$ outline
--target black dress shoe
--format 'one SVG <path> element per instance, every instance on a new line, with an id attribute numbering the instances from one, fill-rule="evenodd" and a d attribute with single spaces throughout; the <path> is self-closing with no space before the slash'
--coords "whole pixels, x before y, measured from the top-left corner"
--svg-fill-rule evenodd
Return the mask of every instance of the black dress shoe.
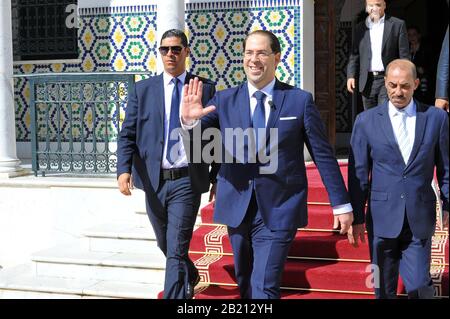
<path id="1" fill-rule="evenodd" d="M 191 299 L 193 298 L 195 293 L 195 289 L 194 289 L 197 284 L 198 284 L 200 280 L 200 277 L 197 273 L 195 277 L 193 280 L 189 280 L 186 289 L 186 299 Z"/>

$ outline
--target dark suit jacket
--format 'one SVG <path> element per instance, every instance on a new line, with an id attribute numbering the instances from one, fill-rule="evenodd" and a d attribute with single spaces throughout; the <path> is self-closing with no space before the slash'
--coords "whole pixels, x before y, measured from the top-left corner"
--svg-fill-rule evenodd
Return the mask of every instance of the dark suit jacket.
<path id="1" fill-rule="evenodd" d="M 447 28 L 446 34 L 443 41 L 440 55 L 437 69 L 436 86 L 436 98 L 448 99 L 449 79 L 449 28 Z"/>
<path id="2" fill-rule="evenodd" d="M 357 25 L 353 33 L 352 46 L 347 69 L 347 78 L 358 78 L 358 83 L 359 91 L 363 92 L 366 85 L 372 56 L 370 40 L 370 31 L 366 25 L 366 19 Z M 382 43 L 382 59 L 385 70 L 390 61 L 400 58 L 410 59 L 409 44 L 407 35 L 405 22 L 397 18 L 386 15 Z"/>
<path id="3" fill-rule="evenodd" d="M 438 179 L 444 209 L 448 210 L 449 182 L 449 127 L 448 116 L 445 111 L 416 102 L 417 108 L 416 127 L 414 143 L 408 163 L 405 164 L 396 140 L 388 112 L 388 107 L 387 103 L 359 114 L 355 122 L 351 140 L 351 152 L 349 160 L 349 191 L 354 212 L 355 224 L 360 224 L 364 222 L 365 214 L 365 204 L 368 199 L 367 222 L 372 227 L 375 236 L 387 238 L 396 238 L 402 230 L 405 214 L 405 210 L 412 233 L 419 239 L 430 238 L 434 232 L 436 219 L 436 196 L 431 186 L 436 166 Z"/>
<path id="4" fill-rule="evenodd" d="M 160 181 L 160 173 L 164 144 L 164 117 L 165 111 L 163 74 L 136 82 L 134 90 L 130 90 L 125 118 L 118 139 L 117 156 L 118 154 L 117 177 L 124 173 L 132 173 L 135 186 L 146 191 L 152 190 L 157 192 Z M 192 187 L 194 191 L 203 193 L 209 191 L 209 165 L 205 163 L 198 163 L 194 164 L 189 162 L 189 171 Z M 203 104 L 207 103 L 215 93 L 215 86 L 213 82 L 199 77 L 203 84 Z M 187 72 L 185 83 L 196 76 Z"/>
<path id="5" fill-rule="evenodd" d="M 271 174 L 260 174 L 259 168 L 263 165 L 248 161 L 238 162 L 235 157 L 232 164 L 228 161 L 222 162 L 217 179 L 217 188 L 214 221 L 234 227 L 240 225 L 246 214 L 254 189 L 256 196 L 256 200 L 266 226 L 273 230 L 287 230 L 305 226 L 307 222 L 307 180 L 303 152 L 305 142 L 319 169 L 328 192 L 332 206 L 349 203 L 349 199 L 341 173 L 328 141 L 322 121 L 310 93 L 276 80 L 273 96 L 273 105 L 268 119 L 267 132 L 272 128 L 278 129 L 278 152 L 273 160 L 277 162 L 277 170 Z M 222 137 L 223 149 L 222 154 L 226 154 L 229 149 L 226 130 L 239 128 L 245 130 L 251 127 L 249 96 L 247 82 L 239 86 L 224 90 L 217 93 L 209 104 L 217 106 L 215 111 L 202 118 L 202 128 L 213 127 L 220 128 Z M 248 140 L 245 139 L 244 153 L 248 152 Z"/>

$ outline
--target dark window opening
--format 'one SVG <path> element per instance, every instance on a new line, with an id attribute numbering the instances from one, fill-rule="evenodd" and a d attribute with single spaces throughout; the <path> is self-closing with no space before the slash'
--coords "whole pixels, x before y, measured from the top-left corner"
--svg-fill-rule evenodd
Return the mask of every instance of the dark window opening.
<path id="1" fill-rule="evenodd" d="M 77 59 L 79 55 L 78 48 L 78 30 L 76 25 L 75 10 L 72 5 L 77 5 L 77 0 L 12 0 L 13 43 L 14 61 L 43 60 L 70 59 Z"/>

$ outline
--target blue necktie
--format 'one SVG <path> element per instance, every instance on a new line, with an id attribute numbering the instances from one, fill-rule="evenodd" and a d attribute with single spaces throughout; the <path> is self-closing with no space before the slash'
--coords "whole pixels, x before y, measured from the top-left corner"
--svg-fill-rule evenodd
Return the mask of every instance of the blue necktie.
<path id="1" fill-rule="evenodd" d="M 265 138 L 263 142 L 259 140 L 259 134 L 258 129 L 265 129 L 266 125 L 265 124 L 265 113 L 264 100 L 266 96 L 263 92 L 259 91 L 257 91 L 252 95 L 256 98 L 257 102 L 256 107 L 254 111 L 252 121 L 255 132 L 256 143 L 255 144 L 257 147 L 257 151 L 261 150 L 261 149 L 265 143 Z M 263 138 L 263 136 L 260 137 Z"/>
<path id="2" fill-rule="evenodd" d="M 171 165 L 176 162 L 178 158 L 179 154 L 179 144 L 177 145 L 177 149 L 174 158 L 171 158 L 171 151 L 175 153 L 174 147 L 179 141 L 178 133 L 176 139 L 171 139 L 171 132 L 176 129 L 179 130 L 180 126 L 179 110 L 180 104 L 180 98 L 179 87 L 178 83 L 180 82 L 178 78 L 173 78 L 172 81 L 174 84 L 173 93 L 172 91 L 171 107 L 169 124 L 168 141 L 167 147 L 166 158 Z"/>

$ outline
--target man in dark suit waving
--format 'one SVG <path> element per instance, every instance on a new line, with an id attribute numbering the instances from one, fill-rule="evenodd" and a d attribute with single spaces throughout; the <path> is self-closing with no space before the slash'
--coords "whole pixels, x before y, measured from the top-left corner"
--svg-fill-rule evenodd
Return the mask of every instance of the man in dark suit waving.
<path id="1" fill-rule="evenodd" d="M 244 41 L 244 69 L 248 81 L 238 86 L 217 93 L 206 108 L 202 108 L 202 83 L 197 80 L 191 81 L 183 99 L 182 116 L 184 128 L 189 129 L 201 124 L 201 129 L 214 128 L 220 130 L 222 154 L 229 155 L 221 164 L 217 180 L 217 192 L 214 216 L 216 222 L 227 225 L 234 256 L 235 274 L 242 298 L 266 299 L 271 298 L 280 298 L 280 285 L 285 261 L 297 228 L 307 226 L 307 183 L 303 152 L 305 143 L 319 170 L 329 195 L 334 214 L 339 214 L 342 234 L 347 231 L 353 220 L 352 210 L 343 179 L 329 143 L 317 109 L 310 93 L 281 82 L 275 78 L 275 72 L 281 57 L 280 42 L 272 32 L 258 30 L 249 34 Z M 238 139 L 242 144 L 234 144 L 232 135 L 239 137 L 239 132 L 249 132 L 246 138 Z M 266 141 L 270 141 L 269 162 L 265 161 Z"/>
<path id="2" fill-rule="evenodd" d="M 440 109 L 422 104 L 411 97 L 419 84 L 414 64 L 407 60 L 399 60 L 392 61 L 387 67 L 385 83 L 390 100 L 381 105 L 358 115 L 351 137 L 351 152 L 349 160 L 349 190 L 355 217 L 355 221 L 351 231 L 351 242 L 356 245 L 359 239 L 364 240 L 364 221 L 366 221 L 372 263 L 377 266 L 375 278 L 379 278 L 379 282 L 375 282 L 375 293 L 377 298 L 396 298 L 398 276 L 400 272 L 410 298 L 432 298 L 434 291 L 430 275 L 431 245 L 436 223 L 436 197 L 431 185 L 435 168 L 440 190 L 444 213 L 443 220 L 444 227 L 448 227 L 449 167 L 449 123 L 447 113 Z M 367 216 L 365 212 L 368 199 Z"/>
<path id="3" fill-rule="evenodd" d="M 385 15 L 386 4 L 384 0 L 366 0 L 367 19 L 358 24 L 353 32 L 352 46 L 347 69 L 347 90 L 353 94 L 356 87 L 356 79 L 358 79 L 358 88 L 362 95 L 364 109 L 366 110 L 382 103 L 387 99 L 387 94 L 384 85 L 384 80 L 385 68 L 392 60 L 400 58 L 410 59 L 409 46 L 405 22 L 397 18 Z"/>
<path id="4" fill-rule="evenodd" d="M 164 73 L 136 83 L 134 90 L 130 92 L 125 118 L 118 140 L 118 161 L 117 172 L 119 189 L 125 195 L 130 195 L 132 170 L 134 184 L 145 191 L 147 212 L 157 238 L 158 245 L 166 257 L 166 269 L 164 289 L 164 299 L 189 299 L 193 297 L 195 284 L 199 281 L 198 272 L 188 255 L 188 251 L 194 225 L 200 203 L 201 194 L 209 190 L 209 166 L 204 163 L 193 163 L 189 159 L 190 152 L 183 147 L 180 131 L 180 109 L 183 85 L 196 76 L 186 72 L 185 65 L 189 50 L 187 38 L 181 30 L 169 30 L 163 34 L 159 50 L 164 64 Z M 203 98 L 205 104 L 214 94 L 215 90 L 213 82 L 202 78 L 205 90 Z"/>

